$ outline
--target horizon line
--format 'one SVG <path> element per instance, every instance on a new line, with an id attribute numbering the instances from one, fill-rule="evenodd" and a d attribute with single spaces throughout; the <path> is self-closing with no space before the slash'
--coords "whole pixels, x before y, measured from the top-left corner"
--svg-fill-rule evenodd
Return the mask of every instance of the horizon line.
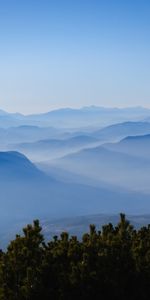
<path id="1" fill-rule="evenodd" d="M 33 112 L 25 113 L 18 111 L 11 112 L 7 110 L 3 109 L 0 109 L 0 112 L 7 113 L 5 114 L 10 114 L 15 115 L 13 114 L 18 114 L 22 115 L 27 116 L 35 115 L 44 114 L 61 110 L 78 110 L 94 108 L 100 109 L 104 109 L 109 110 L 109 109 L 116 110 L 114 109 L 118 110 L 133 109 L 141 109 L 150 110 L 150 106 L 135 105 L 129 106 L 114 106 L 96 105 L 85 105 L 83 106 L 77 106 L 79 107 L 71 106 L 62 106 L 54 108 L 47 109 L 46 111 L 37 112 Z"/>

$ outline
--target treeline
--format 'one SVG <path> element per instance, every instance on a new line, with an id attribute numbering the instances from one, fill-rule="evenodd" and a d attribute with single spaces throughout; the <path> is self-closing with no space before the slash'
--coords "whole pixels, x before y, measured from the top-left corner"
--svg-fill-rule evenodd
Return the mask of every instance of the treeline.
<path id="1" fill-rule="evenodd" d="M 34 221 L 33 225 L 29 225 L 23 229 L 23 236 L 17 235 L 15 239 L 9 245 L 5 252 L 1 251 L 0 256 L 0 300 L 63 300 L 96 299 L 100 300 L 107 299 L 135 300 L 140 299 L 150 299 L 150 225 L 139 230 L 135 230 L 126 219 L 122 213 L 117 227 L 110 224 L 103 226 L 102 231 L 97 231 L 94 225 L 90 225 L 90 232 L 83 235 L 82 241 L 79 241 L 76 236 L 69 237 L 67 233 L 62 233 L 60 239 L 56 236 L 47 243 L 44 240 L 39 221 Z"/>

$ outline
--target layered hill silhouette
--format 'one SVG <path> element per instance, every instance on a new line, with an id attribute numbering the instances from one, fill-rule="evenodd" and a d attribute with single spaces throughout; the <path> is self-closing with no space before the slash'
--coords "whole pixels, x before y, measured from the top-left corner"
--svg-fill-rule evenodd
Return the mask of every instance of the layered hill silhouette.
<path id="1" fill-rule="evenodd" d="M 61 109 L 42 114 L 32 115 L 10 114 L 0 110 L 0 193 L 1 201 L 0 220 L 1 230 L 10 228 L 12 223 L 19 224 L 24 221 L 29 222 L 34 218 L 54 220 L 55 219 L 89 215 L 97 213 L 115 214 L 122 211 L 129 214 L 150 213 L 150 161 L 149 157 L 150 141 L 150 124 L 148 120 L 150 113 L 148 109 L 141 108 L 115 109 L 91 106 L 78 109 Z"/>
<path id="2" fill-rule="evenodd" d="M 22 143 L 14 145 L 9 145 L 9 147 L 17 150 L 20 151 L 32 159 L 35 160 L 35 159 L 41 161 L 55 158 L 60 157 L 71 152 L 74 152 L 84 148 L 87 147 L 93 146 L 99 144 L 99 140 L 93 137 L 89 136 L 81 135 L 65 139 L 51 139 L 41 140 L 36 142 L 30 143 Z"/>
<path id="3" fill-rule="evenodd" d="M 108 144 L 104 145 L 105 148 L 118 152 L 129 154 L 135 157 L 142 157 L 147 159 L 150 160 L 150 134 L 146 135 L 138 136 L 130 136 L 124 139 L 117 143 Z"/>
<path id="4" fill-rule="evenodd" d="M 86 149 L 73 154 L 68 155 L 56 161 L 55 165 L 65 170 L 71 171 L 77 174 L 81 174 L 97 181 L 102 181 L 122 187 L 131 189 L 132 190 L 139 190 L 147 192 L 149 189 L 150 180 L 149 182 L 150 166 L 150 161 L 142 157 L 141 158 L 125 153 L 123 153 L 109 149 L 105 149 L 107 148 L 101 146 L 94 148 L 90 149 Z"/>
<path id="5" fill-rule="evenodd" d="M 47 139 L 61 136 L 65 134 L 64 132 L 62 133 L 60 132 L 62 131 L 53 127 L 43 127 L 35 126 L 25 125 L 24 126 L 5 128 L 0 128 L 0 147 L 3 148 L 10 144 L 16 143 L 29 142 L 35 142 L 42 139 Z"/>
<path id="6" fill-rule="evenodd" d="M 128 121 L 138 121 L 146 119 L 149 120 L 148 118 L 150 115 L 150 110 L 145 108 L 140 107 L 122 108 L 124 109 L 114 108 L 108 108 L 102 107 L 91 106 L 87 107 L 83 107 L 79 109 L 64 108 L 50 111 L 45 113 L 28 115 L 26 116 L 22 114 L 18 113 L 8 113 L 4 111 L 1 111 L 0 116 L 0 127 L 6 128 L 14 126 L 29 125 L 40 126 L 44 127 L 44 126 L 69 127 L 77 127 L 79 128 L 83 126 L 90 126 L 91 124 L 96 125 L 103 125 L 101 126 L 112 124 L 119 122 Z"/>
<path id="7" fill-rule="evenodd" d="M 21 219 L 25 219 L 27 221 L 35 217 L 44 218 L 48 217 L 54 218 L 71 216 L 93 214 L 98 212 L 96 211 L 114 213 L 120 211 L 133 212 L 144 212 L 150 211 L 150 204 L 148 196 L 112 187 L 108 185 L 107 186 L 99 183 L 99 187 L 84 184 L 70 183 L 70 184 L 58 181 L 55 178 L 49 177 L 35 167 L 35 165 L 29 161 L 26 157 L 19 153 L 15 152 L 0 152 L 0 177 L 2 180 L 0 181 L 1 199 L 1 207 L 0 214 L 1 226 L 6 225 L 6 222 L 17 222 Z"/>
<path id="8" fill-rule="evenodd" d="M 94 132 L 94 136 L 105 140 L 119 140 L 124 138 L 128 136 L 134 136 L 150 134 L 150 123 L 148 122 L 122 122 L 124 123 L 119 123 L 111 125 Z"/>

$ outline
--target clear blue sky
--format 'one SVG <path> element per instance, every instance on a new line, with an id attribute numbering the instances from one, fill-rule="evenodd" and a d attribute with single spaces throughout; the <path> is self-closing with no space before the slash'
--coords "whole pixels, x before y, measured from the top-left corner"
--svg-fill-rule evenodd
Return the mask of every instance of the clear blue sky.
<path id="1" fill-rule="evenodd" d="M 76 107 L 88 105 L 119 106 L 132 106 L 137 105 L 150 106 L 150 0 L 144 0 L 39 0 L 0 0 L 0 108 L 10 111 L 19 111 L 24 113 L 46 111 L 58 107 Z"/>

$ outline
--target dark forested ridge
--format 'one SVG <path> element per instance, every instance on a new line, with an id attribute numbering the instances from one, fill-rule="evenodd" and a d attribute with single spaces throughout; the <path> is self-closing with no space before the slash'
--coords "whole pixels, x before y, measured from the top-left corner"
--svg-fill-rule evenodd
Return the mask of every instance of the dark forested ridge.
<path id="1" fill-rule="evenodd" d="M 0 256 L 0 300 L 29 300 L 54 299 L 58 300 L 87 299 L 150 299 L 150 225 L 141 228 L 137 230 L 126 220 L 125 215 L 121 214 L 119 223 L 114 227 L 111 223 L 103 226 L 101 231 L 97 231 L 94 225 L 90 225 L 90 232 L 83 235 L 81 242 L 75 236 L 69 237 L 67 233 L 63 232 L 60 238 L 54 235 L 53 239 L 46 243 L 41 232 L 39 221 L 34 221 L 33 225 L 29 225 L 23 229 L 23 236 L 17 235 L 15 240 L 12 241 L 5 252 L 1 251 Z"/>

